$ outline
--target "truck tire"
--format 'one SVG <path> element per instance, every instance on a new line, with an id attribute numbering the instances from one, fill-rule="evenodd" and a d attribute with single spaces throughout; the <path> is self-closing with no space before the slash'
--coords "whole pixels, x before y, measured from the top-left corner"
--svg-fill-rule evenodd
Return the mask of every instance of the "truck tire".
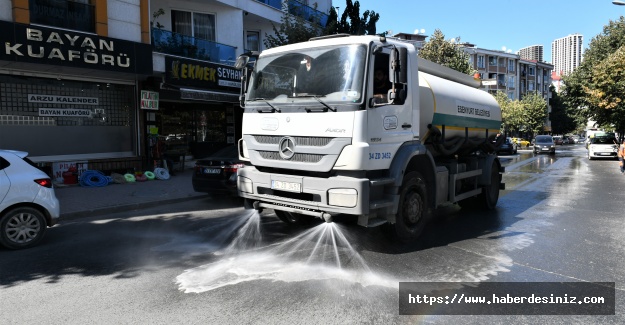
<path id="1" fill-rule="evenodd" d="M 485 210 L 491 210 L 495 208 L 497 204 L 499 196 L 499 185 L 501 181 L 501 177 L 497 163 L 494 160 L 490 170 L 491 180 L 489 186 L 483 188 L 483 190 L 481 194 L 477 196 L 478 207 Z"/>
<path id="2" fill-rule="evenodd" d="M 394 234 L 396 239 L 403 243 L 407 243 L 412 242 L 417 239 L 423 230 L 428 220 L 427 195 L 425 182 L 422 176 L 417 172 L 409 172 L 404 176 L 400 192 L 400 196 L 398 210 L 396 217 L 396 221 L 394 225 Z"/>
<path id="3" fill-rule="evenodd" d="M 290 225 L 304 225 L 308 224 L 312 221 L 314 217 L 297 213 L 289 212 L 278 210 L 274 210 L 275 213 L 278 218 L 283 222 Z"/>

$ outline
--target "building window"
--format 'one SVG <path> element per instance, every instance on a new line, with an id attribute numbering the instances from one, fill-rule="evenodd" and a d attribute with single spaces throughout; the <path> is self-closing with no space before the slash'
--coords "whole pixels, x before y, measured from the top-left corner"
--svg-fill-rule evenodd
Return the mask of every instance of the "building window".
<path id="1" fill-rule="evenodd" d="M 515 99 L 514 96 L 514 92 L 512 91 L 508 91 L 507 95 L 510 100 L 514 100 Z"/>
<path id="2" fill-rule="evenodd" d="M 484 55 L 478 55 L 477 60 L 477 67 L 480 68 L 485 68 L 485 59 Z"/>
<path id="3" fill-rule="evenodd" d="M 508 87 L 510 88 L 514 88 L 515 86 L 515 77 L 513 76 L 509 76 L 508 79 Z"/>
<path id="4" fill-rule="evenodd" d="M 508 71 L 510 72 L 514 72 L 515 70 L 515 61 L 513 60 L 508 60 Z"/>
<path id="5" fill-rule="evenodd" d="M 529 81 L 528 84 L 528 91 L 534 91 L 534 81 Z"/>
<path id="6" fill-rule="evenodd" d="M 64 1 L 60 0 L 29 0 L 30 23 L 34 24 L 38 24 L 86 32 L 95 33 L 95 7 L 91 0 Z"/>
<path id="7" fill-rule="evenodd" d="M 497 64 L 497 58 L 494 56 L 489 56 L 489 66 L 496 66 Z"/>
<path id="8" fill-rule="evenodd" d="M 260 51 L 259 32 L 257 31 L 247 31 L 246 40 L 246 50 L 249 51 Z"/>
<path id="9" fill-rule="evenodd" d="M 534 76 L 535 74 L 535 68 L 533 67 L 528 67 L 528 70 L 529 76 Z"/>
<path id="10" fill-rule="evenodd" d="M 215 19 L 214 15 L 201 13 L 172 10 L 171 14 L 172 16 L 172 30 L 173 32 L 192 37 L 210 41 L 215 41 Z"/>

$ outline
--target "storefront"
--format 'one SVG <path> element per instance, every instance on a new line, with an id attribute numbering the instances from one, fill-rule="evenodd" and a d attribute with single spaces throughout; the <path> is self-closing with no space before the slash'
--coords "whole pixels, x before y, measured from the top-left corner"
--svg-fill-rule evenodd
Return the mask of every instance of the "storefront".
<path id="1" fill-rule="evenodd" d="M 238 70 L 226 65 L 171 56 L 164 56 L 165 68 L 163 74 L 143 84 L 143 88 L 158 92 L 159 101 L 157 110 L 145 109 L 146 142 L 148 145 L 146 154 L 157 158 L 156 145 L 160 140 L 165 142 L 165 154 L 175 161 L 180 160 L 182 156 L 197 158 L 205 157 L 217 150 L 229 145 L 235 145 L 241 135 L 241 125 L 242 111 L 239 105 L 238 98 L 240 87 L 240 75 Z"/>
<path id="2" fill-rule="evenodd" d="M 96 169 L 106 171 L 140 169 L 143 161 L 140 139 L 137 83 L 152 74 L 152 54 L 150 45 L 66 30 L 0 21 L 0 39 L 2 46 L 0 53 L 0 148 L 27 151 L 30 158 L 48 171 L 56 180 L 68 166 L 77 164 L 84 169 Z"/>

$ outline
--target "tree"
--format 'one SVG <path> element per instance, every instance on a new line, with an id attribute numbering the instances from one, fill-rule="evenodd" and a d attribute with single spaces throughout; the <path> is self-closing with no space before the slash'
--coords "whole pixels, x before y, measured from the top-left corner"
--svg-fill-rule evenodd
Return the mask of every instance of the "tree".
<path id="1" fill-rule="evenodd" d="M 525 124 L 528 130 L 534 135 L 541 133 L 547 117 L 547 105 L 545 100 L 540 94 L 536 93 L 532 93 L 527 95 L 521 100 L 521 104 L 525 113 Z"/>
<path id="2" fill-rule="evenodd" d="M 304 19 L 304 15 L 293 15 L 287 10 L 281 18 L 281 23 L 279 28 L 272 24 L 274 34 L 272 35 L 265 34 L 264 45 L 269 48 L 290 44 L 307 41 L 311 38 L 321 36 L 323 31 L 319 24 L 320 20 L 317 16 L 312 15 L 312 22 Z M 316 2 L 314 8 L 316 10 Z"/>
<path id="3" fill-rule="evenodd" d="M 552 108 L 550 117 L 552 133 L 557 134 L 562 134 L 564 135 L 571 132 L 578 131 L 580 122 L 577 118 L 577 110 L 565 104 L 561 96 L 558 95 L 553 86 L 550 86 L 550 90 L 552 94 L 551 103 Z"/>
<path id="4" fill-rule="evenodd" d="M 356 0 L 353 4 L 351 0 L 346 0 L 346 9 L 342 14 L 335 33 L 346 33 L 352 35 L 376 35 L 376 25 L 379 18 L 379 14 L 375 13 L 375 11 L 366 10 L 360 18 L 360 3 Z"/>
<path id="5" fill-rule="evenodd" d="M 520 130 L 524 127 L 525 123 L 525 112 L 521 103 L 517 100 L 512 101 L 508 97 L 505 92 L 499 91 L 494 96 L 498 103 L 501 109 L 502 118 L 502 122 L 501 131 L 505 134 L 512 134 L 517 135 Z"/>
<path id="6" fill-rule="evenodd" d="M 619 20 L 610 22 L 603 28 L 603 32 L 593 38 L 584 54 L 584 60 L 577 69 L 563 79 L 564 83 L 563 96 L 565 102 L 580 108 L 581 113 L 587 118 L 596 121 L 599 126 L 607 128 L 614 128 L 622 135 L 625 130 L 625 103 L 622 96 L 625 92 L 625 60 L 625 17 L 621 16 Z"/>
<path id="7" fill-rule="evenodd" d="M 361 17 L 360 14 L 360 5 L 358 1 L 346 0 L 346 9 L 342 14 L 339 22 L 338 15 L 334 7 L 331 7 L 328 15 L 328 19 L 325 27 L 321 27 L 320 21 L 320 17 L 313 15 L 312 21 L 305 20 L 301 15 L 292 15 L 292 10 L 285 12 L 281 18 L 281 24 L 279 27 L 273 26 L 274 35 L 267 34 L 263 42 L 267 48 L 307 41 L 311 38 L 326 35 L 330 35 L 340 33 L 345 33 L 353 35 L 372 35 L 376 34 L 376 25 L 380 15 L 374 11 L 366 10 Z M 314 7 L 315 11 L 317 6 L 315 2 Z"/>
<path id="8" fill-rule="evenodd" d="M 428 41 L 426 41 L 423 47 L 419 52 L 419 56 L 423 58 L 472 76 L 475 72 L 469 62 L 469 53 L 464 52 L 462 48 L 455 44 L 459 44 L 460 39 L 459 37 L 454 40 L 445 40 L 445 35 L 438 29 L 436 29 Z"/>

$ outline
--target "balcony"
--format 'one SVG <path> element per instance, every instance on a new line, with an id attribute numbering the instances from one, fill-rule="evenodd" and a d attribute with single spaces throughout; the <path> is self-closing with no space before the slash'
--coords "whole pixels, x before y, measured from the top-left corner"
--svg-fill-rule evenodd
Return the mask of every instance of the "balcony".
<path id="1" fill-rule="evenodd" d="M 287 3 L 288 9 L 288 13 L 292 15 L 300 17 L 309 22 L 317 24 L 322 27 L 326 26 L 328 19 L 328 15 L 312 8 L 296 0 L 288 0 Z"/>
<path id="2" fill-rule="evenodd" d="M 152 28 L 152 44 L 155 52 L 214 62 L 233 66 L 236 59 L 236 47 L 231 46 L 215 42 L 192 37 L 156 28 Z"/>
<path id="3" fill-rule="evenodd" d="M 255 0 L 255 1 L 266 4 L 267 5 L 282 11 L 282 0 Z"/>
<path id="4" fill-rule="evenodd" d="M 34 24 L 38 24 L 56 27 L 73 30 L 95 33 L 95 6 L 72 1 L 54 0 L 29 0 L 30 23 Z"/>

